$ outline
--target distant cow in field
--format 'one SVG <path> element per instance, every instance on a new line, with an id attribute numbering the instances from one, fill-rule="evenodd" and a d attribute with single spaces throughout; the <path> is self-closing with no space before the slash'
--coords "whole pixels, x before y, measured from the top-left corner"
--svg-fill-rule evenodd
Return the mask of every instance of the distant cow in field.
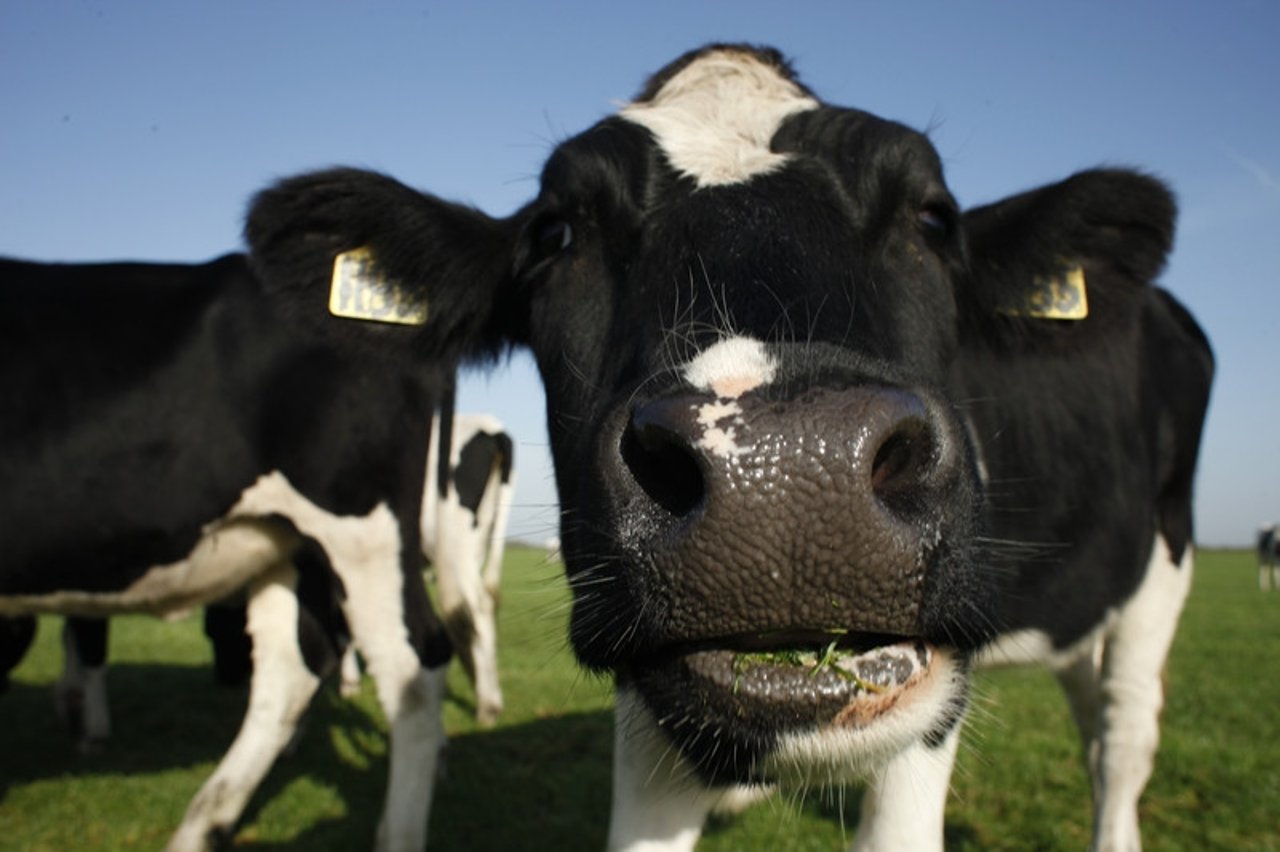
<path id="1" fill-rule="evenodd" d="M 1163 696 L 1160 676 L 1193 571 L 1192 482 L 1214 364 L 1205 335 L 1175 298 L 1153 285 L 1172 244 L 1176 204 L 1161 182 L 1128 170 L 1096 170 L 963 213 L 947 188 L 938 155 L 925 136 L 867 113 L 822 103 L 774 50 L 715 45 L 683 56 L 656 74 L 631 104 L 554 149 L 535 199 L 507 219 L 491 219 L 371 173 L 338 169 L 284 181 L 251 212 L 247 232 L 255 262 L 269 279 L 319 289 L 336 253 L 364 245 L 424 306 L 470 298 L 475 320 L 532 349 L 546 386 L 549 434 L 563 516 L 562 547 L 575 600 L 570 637 L 582 663 L 615 674 L 618 692 L 611 847 L 690 848 L 709 809 L 739 785 L 829 783 L 869 775 L 856 845 L 864 849 L 930 849 L 942 844 L 944 801 L 976 657 L 1043 661 L 1058 672 L 1078 721 L 1096 794 L 1095 846 L 1130 850 L 1139 844 L 1137 803 L 1152 768 Z"/>
<path id="2" fill-rule="evenodd" d="M 321 603 L 335 599 L 377 686 L 379 701 L 391 727 L 390 778 L 376 843 L 379 848 L 420 848 L 424 842 L 439 745 L 442 674 L 452 648 L 421 582 L 420 518 L 427 450 L 422 436 L 462 356 L 484 357 L 498 346 L 463 293 L 455 307 L 436 299 L 430 316 L 404 308 L 395 288 L 361 252 L 333 256 L 323 289 L 297 291 L 256 275 L 244 256 L 230 256 L 202 265 L 0 263 L 6 310 L 0 313 L 0 539 L 6 547 L 0 578 L 0 615 L 11 617 L 45 611 L 97 617 L 130 610 L 160 614 L 203 604 L 245 587 L 255 666 L 248 710 L 236 741 L 189 808 L 169 846 L 201 850 L 232 830 L 249 797 L 290 735 L 318 685 L 297 626 L 308 614 L 298 600 L 314 587 Z M 294 555 L 304 546 L 320 547 L 332 574 L 316 578 Z M 258 232 L 260 246 L 287 245 L 301 234 Z"/>
<path id="3" fill-rule="evenodd" d="M 425 558 L 432 565 L 444 623 L 476 692 L 476 716 L 482 725 L 493 725 L 504 707 L 498 669 L 496 621 L 505 538 L 514 484 L 514 443 L 496 418 L 483 414 L 458 414 L 453 417 L 452 441 L 442 443 L 439 439 L 439 419 L 433 421 L 422 515 L 422 539 Z M 358 687 L 359 669 L 353 648 L 343 659 L 343 691 L 350 694 Z M 441 467 L 438 452 L 440 447 L 451 448 L 448 463 Z"/>
<path id="4" fill-rule="evenodd" d="M 1265 591 L 1278 589 L 1277 567 L 1280 563 L 1280 525 L 1273 524 L 1259 528 L 1257 543 L 1257 548 L 1259 579 L 1259 585 L 1261 590 Z"/>

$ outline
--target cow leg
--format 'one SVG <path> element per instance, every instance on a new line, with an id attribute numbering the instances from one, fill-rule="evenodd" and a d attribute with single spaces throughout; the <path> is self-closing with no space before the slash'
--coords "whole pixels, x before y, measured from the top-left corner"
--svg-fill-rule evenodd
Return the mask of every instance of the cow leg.
<path id="1" fill-rule="evenodd" d="M 1144 581 L 1108 630 L 1101 674 L 1101 719 L 1095 807 L 1094 849 L 1109 852 L 1130 852 L 1141 848 L 1138 820 L 1138 801 L 1152 772 L 1159 735 L 1159 718 L 1163 703 L 1163 671 L 1179 617 L 1191 584 L 1193 556 L 1189 545 L 1179 564 L 1172 556 L 1163 539 L 1157 537 Z"/>
<path id="2" fill-rule="evenodd" d="M 503 711 L 503 698 L 498 674 L 495 594 L 486 587 L 484 562 L 489 543 L 481 539 L 477 530 L 463 527 L 457 520 L 467 513 L 452 512 L 447 523 L 442 517 L 435 547 L 437 588 L 446 625 L 463 664 L 475 688 L 477 720 L 483 725 L 492 725 Z"/>
<path id="3" fill-rule="evenodd" d="M 344 608 L 354 644 L 376 686 L 377 697 L 390 727 L 389 772 L 387 795 L 377 834 L 378 850 L 419 850 L 424 847 L 440 752 L 445 742 L 442 715 L 446 664 L 430 670 L 424 668 L 409 636 L 403 605 L 404 594 L 421 594 L 426 607 L 426 592 L 419 575 L 411 575 L 417 589 L 405 589 L 398 545 L 390 558 L 344 558 L 343 549 L 327 547 L 333 567 L 342 579 L 346 593 Z"/>
<path id="4" fill-rule="evenodd" d="M 379 701 L 390 727 L 390 761 L 386 801 L 377 832 L 376 848 L 380 850 L 421 850 L 425 845 L 434 785 L 445 740 L 442 719 L 446 666 L 425 670 L 400 629 L 399 642 L 393 643 L 383 637 L 371 636 L 352 620 L 353 639 L 358 643 L 369 673 L 374 680 Z M 375 632 L 387 632 L 380 625 Z"/>
<path id="5" fill-rule="evenodd" d="M 613 765 L 613 793 L 607 849 L 631 852 L 687 852 L 695 847 L 707 817 L 725 795 L 725 791 L 707 789 L 700 784 L 690 767 L 669 744 L 650 713 L 630 690 L 619 688 L 615 708 L 615 747 Z"/>
<path id="6" fill-rule="evenodd" d="M 499 677 L 497 659 L 496 615 L 493 598 L 488 595 L 480 583 L 481 578 L 478 574 L 466 578 L 472 587 L 467 590 L 466 601 L 446 616 L 451 636 L 456 639 L 459 656 L 474 686 L 476 697 L 476 719 L 483 726 L 492 726 L 505 708 Z"/>
<path id="7" fill-rule="evenodd" d="M 55 707 L 59 716 L 77 740 L 79 750 L 86 755 L 99 751 L 110 737 L 110 722 L 106 681 L 106 653 L 108 621 L 104 618 L 67 616 L 63 625 L 64 671 L 54 690 Z"/>
<path id="8" fill-rule="evenodd" d="M 237 599 L 207 603 L 204 610 L 204 632 L 212 647 L 215 681 L 221 685 L 238 687 L 249 681 L 252 673 L 252 642 L 246 631 L 246 611 L 243 602 Z"/>
<path id="9" fill-rule="evenodd" d="M 340 685 L 339 690 L 342 697 L 350 699 L 358 695 L 360 691 L 362 675 L 358 653 L 353 645 L 347 647 L 343 653 L 340 665 Z"/>
<path id="10" fill-rule="evenodd" d="M 926 852 L 943 850 L 945 808 L 951 773 L 961 734 L 961 725 L 956 724 L 940 744 L 932 745 L 918 742 L 896 756 L 876 775 L 863 795 L 858 829 L 852 847 L 857 852 L 894 852 L 899 849 Z"/>
<path id="11" fill-rule="evenodd" d="M 37 628 L 37 619 L 29 614 L 19 616 L 0 616 L 0 694 L 4 693 L 9 685 L 9 673 L 22 661 L 34 640 Z"/>
<path id="12" fill-rule="evenodd" d="M 477 701 L 477 719 L 482 726 L 492 726 L 505 708 L 498 672 L 495 599 L 478 583 L 478 593 L 474 602 L 473 636 L 469 648 Z"/>
<path id="13" fill-rule="evenodd" d="M 1099 734 L 1101 721 L 1103 656 L 1105 648 L 1104 636 L 1100 633 L 1084 643 L 1078 654 L 1054 672 L 1066 696 L 1081 739 L 1082 749 L 1093 789 L 1097 790 L 1101 782 L 1099 774 L 1100 745 Z"/>
<path id="14" fill-rule="evenodd" d="M 296 595 L 297 574 L 291 565 L 283 564 L 271 569 L 251 584 L 247 612 L 247 630 L 252 641 L 253 662 L 248 709 L 238 735 L 220 765 L 191 802 L 182 823 L 167 847 L 171 850 L 202 850 L 210 848 L 217 838 L 231 833 L 249 798 L 291 738 L 320 681 L 307 667 L 298 643 L 299 604 Z"/>

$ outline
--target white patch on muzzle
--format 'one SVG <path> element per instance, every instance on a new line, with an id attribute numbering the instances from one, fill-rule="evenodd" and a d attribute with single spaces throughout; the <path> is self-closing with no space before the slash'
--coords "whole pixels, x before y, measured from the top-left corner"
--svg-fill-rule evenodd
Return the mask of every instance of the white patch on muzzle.
<path id="1" fill-rule="evenodd" d="M 760 341 L 742 337 L 731 337 L 717 343 L 702 352 L 683 368 L 684 379 L 698 390 L 715 394 L 716 400 L 695 406 L 696 418 L 703 433 L 696 444 L 713 454 L 722 457 L 741 455 L 751 449 L 739 444 L 737 426 L 741 424 L 742 408 L 736 400 L 744 394 L 767 384 L 773 380 L 778 366 Z"/>

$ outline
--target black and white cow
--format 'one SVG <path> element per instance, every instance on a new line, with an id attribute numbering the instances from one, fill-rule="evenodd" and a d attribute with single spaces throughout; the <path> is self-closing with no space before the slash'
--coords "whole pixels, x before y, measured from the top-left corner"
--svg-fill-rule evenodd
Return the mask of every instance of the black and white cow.
<path id="1" fill-rule="evenodd" d="M 585 666 L 615 674 L 618 694 L 611 847 L 678 849 L 694 844 L 707 811 L 738 785 L 823 784 L 870 775 L 856 844 L 863 849 L 931 849 L 942 843 L 943 804 L 976 654 L 1046 661 L 1059 673 L 1077 715 L 1096 789 L 1095 846 L 1126 850 L 1139 846 L 1136 806 L 1156 751 L 1162 668 L 1192 573 L 1192 480 L 1212 373 L 1212 353 L 1198 325 L 1170 295 L 1152 285 L 1171 246 L 1176 205 L 1159 181 L 1127 170 L 1096 170 L 964 213 L 946 187 L 937 153 L 924 135 L 867 113 L 822 103 L 774 50 L 712 45 L 669 64 L 622 111 L 559 145 L 544 168 L 538 197 L 508 219 L 488 219 L 369 172 L 339 169 L 290 179 L 259 199 L 246 230 L 258 269 L 281 286 L 322 290 L 335 254 L 364 246 L 422 303 L 455 305 L 465 292 L 485 323 L 532 350 L 546 387 L 550 439 L 563 514 L 562 547 L 575 596 L 570 639 Z"/>
<path id="2" fill-rule="evenodd" d="M 434 566 L 440 608 L 445 625 L 476 691 L 476 717 L 482 725 L 492 725 L 504 709 L 498 666 L 497 623 L 503 553 L 514 485 L 514 443 L 496 418 L 482 414 L 455 415 L 451 455 L 446 465 L 443 492 L 436 501 L 424 502 L 422 529 L 425 555 Z M 432 448 L 446 446 L 433 438 Z"/>
<path id="3" fill-rule="evenodd" d="M 433 563 L 444 622 L 476 691 L 476 717 L 482 724 L 491 726 L 504 709 L 498 669 L 496 616 L 506 529 L 514 484 L 512 440 L 495 417 L 481 414 L 454 415 L 452 462 L 443 481 L 438 481 L 439 416 L 432 419 L 421 523 L 424 556 Z M 106 676 L 108 618 L 68 616 L 63 625 L 64 668 L 54 690 L 55 709 L 85 753 L 97 751 L 110 736 L 111 728 Z M 212 644 L 215 681 L 225 685 L 240 685 L 250 680 L 252 644 L 246 632 L 246 606 L 239 594 L 234 600 L 209 603 L 204 612 L 204 631 Z M 361 673 L 345 622 L 340 612 L 330 613 L 330 635 L 309 637 L 321 656 L 341 656 L 342 693 L 349 696 L 358 692 Z M 8 621 L 18 623 L 7 654 L 0 651 L 0 679 L 16 666 L 34 631 L 34 621 L 26 616 Z M 305 609 L 326 606 L 325 602 L 303 602 Z M 0 624 L 0 650 L 7 645 Z M 312 670 L 320 675 L 324 666 L 312 664 Z M 324 571 L 328 566 L 315 566 L 311 570 Z"/>
<path id="4" fill-rule="evenodd" d="M 442 673 L 452 649 L 421 583 L 419 527 L 427 449 L 422 435 L 461 355 L 492 348 L 469 296 L 435 301 L 430 318 L 402 310 L 394 291 L 371 281 L 367 259 L 349 254 L 334 269 L 332 295 L 264 286 L 242 255 L 198 265 L 51 265 L 9 261 L 0 263 L 6 308 L 0 315 L 0 536 L 5 554 L 0 576 L 0 616 L 53 612 L 98 616 L 124 611 L 169 612 L 217 599 L 241 587 L 248 589 L 247 630 L 253 641 L 254 671 L 247 714 L 236 742 L 191 804 L 170 846 L 197 850 L 231 829 L 311 698 L 318 680 L 299 635 L 299 597 L 314 587 L 322 604 L 339 584 L 344 617 L 370 671 L 391 729 L 389 788 L 376 840 L 380 848 L 417 849 L 424 843 L 439 740 Z M 322 548 L 332 579 L 295 568 L 294 554 L 304 545 Z M 464 239 L 468 229 L 460 211 L 454 237 Z"/>
<path id="5" fill-rule="evenodd" d="M 1280 524 L 1262 526 L 1259 530 L 1256 549 L 1258 558 L 1259 586 L 1262 591 L 1276 590 L 1279 586 L 1277 574 L 1277 568 L 1280 564 Z"/>

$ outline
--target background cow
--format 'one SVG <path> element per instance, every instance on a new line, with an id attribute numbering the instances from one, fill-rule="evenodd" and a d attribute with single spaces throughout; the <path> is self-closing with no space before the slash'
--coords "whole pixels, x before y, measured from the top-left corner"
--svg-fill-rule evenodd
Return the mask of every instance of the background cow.
<path id="1" fill-rule="evenodd" d="M 863 772 L 872 776 L 857 841 L 860 848 L 921 849 L 940 845 L 946 784 L 963 717 L 972 655 L 1000 636 L 986 656 L 1049 660 L 1068 687 L 1095 784 L 1095 845 L 1124 850 L 1138 846 L 1136 802 L 1151 770 L 1162 700 L 1161 670 L 1192 573 L 1191 485 L 1212 372 L 1210 348 L 1193 319 L 1153 282 L 1172 244 L 1175 203 L 1160 182 L 1128 170 L 1093 171 L 963 214 L 947 189 L 938 156 L 925 136 L 864 112 L 822 104 L 775 51 L 715 45 L 680 58 L 654 76 L 631 105 L 557 147 L 544 169 L 538 197 L 507 220 L 488 219 L 369 173 L 339 169 L 285 181 L 252 210 L 246 235 L 266 277 L 299 289 L 320 287 L 335 254 L 363 244 L 426 305 L 471 293 L 481 317 L 533 351 L 547 389 L 549 433 L 562 509 L 562 546 L 575 599 L 570 638 L 583 664 L 616 674 L 618 709 L 611 846 L 685 848 L 695 842 L 708 809 L 739 784 L 836 782 Z"/>
<path id="2" fill-rule="evenodd" d="M 0 316 L 0 398 L 6 401 L 0 424 L 0 536 L 7 554 L 0 576 L 0 616 L 53 612 L 97 616 L 123 611 L 172 612 L 248 589 L 247 630 L 253 641 L 254 672 L 245 724 L 216 771 L 193 801 L 170 846 L 200 849 L 233 827 L 250 794 L 285 743 L 319 682 L 297 628 L 309 588 L 329 602 L 340 584 L 343 615 L 377 685 L 379 701 L 391 726 L 390 777 L 378 838 L 380 848 L 419 848 L 424 840 L 438 747 L 442 672 L 451 648 L 420 581 L 420 508 L 427 451 L 421 436 L 462 355 L 492 348 L 462 296 L 454 312 L 443 299 L 430 319 L 398 312 L 393 287 L 358 255 L 344 258 L 322 290 L 300 293 L 263 284 L 240 255 L 202 265 L 48 265 L 10 261 L 0 263 L 7 308 Z M 321 548 L 332 573 L 317 577 L 294 554 L 308 545 Z"/>
<path id="3" fill-rule="evenodd" d="M 1274 590 L 1278 587 L 1277 567 L 1280 562 L 1280 525 L 1273 524 L 1259 528 L 1257 543 L 1257 550 L 1259 570 L 1259 586 L 1262 591 Z"/>
<path id="4" fill-rule="evenodd" d="M 514 484 L 512 440 L 495 417 L 482 414 L 453 415 L 452 461 L 443 480 L 438 480 L 439 416 L 432 419 L 422 512 L 423 555 L 433 564 L 446 626 L 476 691 L 476 717 L 484 725 L 493 725 L 503 708 L 497 658 L 496 617 L 507 521 Z M 106 675 L 109 622 L 106 618 L 68 616 L 63 625 L 64 668 L 54 688 L 54 708 L 84 753 L 96 752 L 110 736 L 111 727 Z M 252 644 L 246 632 L 246 604 L 238 594 L 233 599 L 211 603 L 204 611 L 204 631 L 212 644 L 215 680 L 222 685 L 238 686 L 250 680 Z M 330 606 L 327 618 L 304 620 L 304 624 L 329 624 L 329 636 L 309 636 L 313 645 L 335 662 L 341 654 L 342 693 L 349 696 L 357 693 L 361 674 L 347 626 L 336 606 Z M 0 685 L 20 660 L 36 629 L 33 618 L 21 617 L 0 625 Z M 324 673 L 324 663 L 312 667 Z"/>

